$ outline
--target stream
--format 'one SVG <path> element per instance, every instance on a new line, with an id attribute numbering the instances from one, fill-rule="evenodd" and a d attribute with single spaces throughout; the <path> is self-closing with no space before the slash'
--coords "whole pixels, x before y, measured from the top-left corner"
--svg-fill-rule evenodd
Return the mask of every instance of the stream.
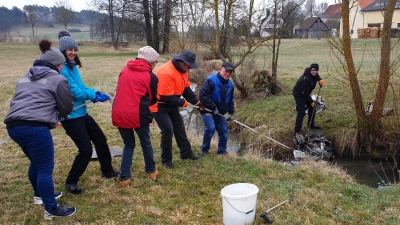
<path id="1" fill-rule="evenodd" d="M 385 162 L 362 160 L 352 161 L 354 160 L 339 159 L 332 162 L 335 166 L 343 168 L 347 173 L 355 178 L 358 183 L 369 186 L 373 188 L 381 188 L 389 184 L 397 183 L 400 177 L 399 172 L 393 167 L 393 163 Z M 197 137 L 202 138 L 204 130 L 204 125 L 201 116 L 197 110 L 189 105 L 187 108 L 181 110 L 181 114 L 184 120 L 188 132 Z M 243 150 L 244 146 L 240 141 L 239 133 L 229 131 L 228 140 L 227 152 L 231 154 L 236 153 Z M 217 135 L 217 131 L 216 133 L 213 135 Z"/>

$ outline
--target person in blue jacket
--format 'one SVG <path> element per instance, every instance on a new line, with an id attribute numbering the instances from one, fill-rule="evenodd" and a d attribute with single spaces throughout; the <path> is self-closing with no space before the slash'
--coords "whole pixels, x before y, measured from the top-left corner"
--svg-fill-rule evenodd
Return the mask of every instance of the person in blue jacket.
<path id="1" fill-rule="evenodd" d="M 94 103 L 99 102 L 104 102 L 110 100 L 110 97 L 106 94 L 88 87 L 84 84 L 77 66 L 81 67 L 81 62 L 78 56 L 78 45 L 67 30 L 59 32 L 58 36 L 59 40 L 59 49 L 65 57 L 66 61 L 60 73 L 67 79 L 72 94 L 74 99 L 74 111 L 69 115 L 68 119 L 61 120 L 62 126 L 78 148 L 78 153 L 75 158 L 66 180 L 65 187 L 71 193 L 76 194 L 80 194 L 82 190 L 78 185 L 79 179 L 86 169 L 92 157 L 92 142 L 94 144 L 101 168 L 103 178 L 109 179 L 118 177 L 118 172 L 113 169 L 111 156 L 106 137 L 97 123 L 88 113 L 85 101 L 90 100 Z"/>
<path id="2" fill-rule="evenodd" d="M 200 102 L 204 104 L 205 110 L 200 110 L 200 111 L 205 127 L 201 149 L 204 155 L 209 152 L 211 140 L 216 130 L 218 133 L 218 145 L 217 154 L 227 154 L 226 150 L 227 146 L 228 136 L 227 121 L 232 121 L 234 118 L 234 84 L 229 80 L 234 70 L 234 65 L 230 62 L 224 62 L 220 68 L 218 73 L 210 75 L 204 82 L 200 90 L 199 95 Z M 228 113 L 229 115 L 227 119 L 222 115 Z"/>

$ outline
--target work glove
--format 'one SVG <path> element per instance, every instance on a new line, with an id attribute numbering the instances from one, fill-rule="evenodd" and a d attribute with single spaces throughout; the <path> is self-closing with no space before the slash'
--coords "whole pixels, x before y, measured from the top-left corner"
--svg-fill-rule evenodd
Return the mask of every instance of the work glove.
<path id="1" fill-rule="evenodd" d="M 322 87 L 324 85 L 324 81 L 322 80 L 323 79 L 319 80 L 319 85 Z"/>
<path id="2" fill-rule="evenodd" d="M 184 108 L 188 106 L 188 102 L 185 100 L 184 99 L 184 104 L 180 107 L 183 108 Z"/>
<path id="3" fill-rule="evenodd" d="M 204 105 L 199 101 L 194 105 L 197 106 L 198 106 L 198 110 L 201 112 L 203 112 L 205 109 Z"/>
<path id="4" fill-rule="evenodd" d="M 101 92 L 97 91 L 99 92 L 96 92 L 96 94 L 95 98 L 91 100 L 93 103 L 96 103 L 100 101 L 100 96 Z"/>
<path id="5" fill-rule="evenodd" d="M 235 120 L 234 119 L 234 115 L 233 114 L 229 114 L 228 118 L 226 120 L 227 122 Z"/>
<path id="6" fill-rule="evenodd" d="M 108 96 L 108 95 L 104 93 L 101 93 L 97 96 L 99 96 L 99 100 L 100 102 L 104 102 L 112 99 Z"/>
<path id="7" fill-rule="evenodd" d="M 215 108 L 212 113 L 214 114 L 212 115 L 218 115 L 219 113 L 219 112 L 218 108 Z"/>
<path id="8" fill-rule="evenodd" d="M 312 108 L 314 108 L 315 104 L 314 102 L 312 103 L 311 104 Z"/>

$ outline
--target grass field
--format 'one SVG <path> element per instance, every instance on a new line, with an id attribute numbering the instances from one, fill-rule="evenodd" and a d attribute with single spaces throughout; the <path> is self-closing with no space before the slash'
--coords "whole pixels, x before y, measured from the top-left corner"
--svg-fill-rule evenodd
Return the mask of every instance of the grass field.
<path id="1" fill-rule="evenodd" d="M 84 192 L 80 195 L 73 195 L 64 191 L 65 179 L 76 153 L 76 147 L 61 127 L 52 131 L 56 149 L 54 179 L 56 189 L 64 192 L 64 196 L 59 199 L 59 203 L 78 207 L 78 213 L 70 217 L 58 219 L 48 222 L 43 219 L 43 207 L 33 205 L 32 192 L 27 176 L 28 161 L 18 146 L 13 141 L 0 146 L 0 224 L 200 224 L 223 224 L 221 190 L 226 185 L 243 182 L 255 184 L 259 190 L 254 224 L 264 224 L 259 215 L 266 210 L 292 196 L 293 203 L 283 205 L 268 214 L 275 224 L 314 224 L 318 225 L 335 224 L 399 224 L 400 216 L 399 185 L 382 190 L 378 190 L 359 184 L 339 168 L 329 163 L 318 163 L 308 160 L 298 166 L 288 166 L 282 163 L 262 158 L 260 154 L 264 149 L 250 147 L 260 142 L 262 138 L 254 135 L 248 139 L 255 142 L 247 143 L 249 151 L 243 158 L 232 154 L 227 157 L 217 155 L 215 151 L 199 160 L 195 161 L 180 160 L 177 146 L 174 143 L 174 170 L 166 169 L 161 166 L 159 142 L 160 136 L 157 125 L 153 122 L 151 133 L 157 167 L 160 173 L 157 182 L 148 179 L 143 171 L 144 163 L 140 146 L 136 147 L 132 171 L 134 180 L 129 187 L 121 188 L 117 180 L 102 180 L 98 162 L 92 161 L 79 183 Z M 315 119 L 323 128 L 324 133 L 330 137 L 355 130 L 355 121 L 350 90 L 346 80 L 332 69 L 339 65 L 336 61 L 332 62 L 329 47 L 324 40 L 291 40 L 285 42 L 281 48 L 278 79 L 290 90 L 307 65 L 316 62 L 320 64 L 320 73 L 326 84 L 321 91 L 322 96 L 328 103 L 330 107 Z M 287 95 L 276 96 L 271 98 L 238 102 L 236 119 L 291 146 L 291 140 L 295 115 L 293 111 L 294 101 L 289 91 Z M 87 86 L 114 94 L 119 72 L 125 65 L 127 60 L 135 58 L 138 46 L 133 46 L 118 52 L 110 48 L 98 46 L 80 46 L 79 52 L 83 65 L 80 71 Z M 18 78 L 30 68 L 33 61 L 40 55 L 36 45 L 24 43 L 0 43 L 0 64 L 1 84 L 0 114 L 2 118 L 6 115 Z M 364 45 L 368 50 L 363 59 L 364 66 L 360 72 L 364 102 L 373 98 L 373 88 L 377 80 L 377 59 L 379 43 L 374 40 L 360 40 L 355 43 L 355 48 L 361 51 Z M 106 134 L 110 146 L 123 146 L 118 130 L 111 125 L 111 103 L 97 103 L 88 105 L 90 114 L 94 117 Z M 265 49 L 261 49 L 249 58 L 255 62 L 255 69 L 268 69 L 270 54 Z M 199 152 L 201 140 L 189 137 L 195 152 Z M 0 123 L 0 140 L 8 138 L 5 125 Z M 113 158 L 113 164 L 117 169 L 120 165 L 120 158 Z M 163 55 L 159 65 L 170 59 L 170 55 Z M 355 58 L 359 64 L 362 57 L 356 53 Z M 245 66 L 236 70 L 249 70 Z M 246 137 L 252 134 L 244 131 Z M 217 143 L 213 142 L 214 150 Z"/>

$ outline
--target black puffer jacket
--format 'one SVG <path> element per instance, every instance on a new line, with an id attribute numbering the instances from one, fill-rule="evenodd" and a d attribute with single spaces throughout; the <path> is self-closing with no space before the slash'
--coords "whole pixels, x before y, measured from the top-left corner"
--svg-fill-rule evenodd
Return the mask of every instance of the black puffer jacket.
<path id="1" fill-rule="evenodd" d="M 322 80 L 321 79 L 319 75 L 313 76 L 311 73 L 311 68 L 309 67 L 307 67 L 304 72 L 302 76 L 299 79 L 293 89 L 293 95 L 301 95 L 304 97 L 310 96 L 312 91 L 313 91 L 318 81 Z"/>

